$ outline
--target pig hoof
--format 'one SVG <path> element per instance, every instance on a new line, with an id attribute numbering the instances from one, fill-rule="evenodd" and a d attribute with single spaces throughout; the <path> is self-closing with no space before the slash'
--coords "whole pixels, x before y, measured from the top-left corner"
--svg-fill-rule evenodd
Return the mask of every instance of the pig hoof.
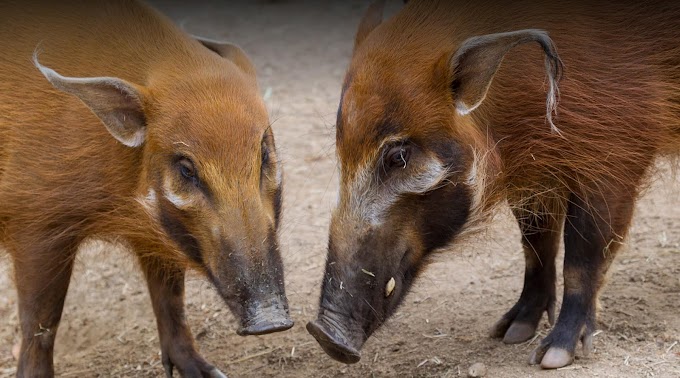
<path id="1" fill-rule="evenodd" d="M 573 354 L 564 349 L 555 347 L 550 347 L 543 357 L 540 364 L 543 369 L 554 369 L 563 367 L 568 365 L 573 362 Z"/>
<path id="2" fill-rule="evenodd" d="M 593 349 L 593 342 L 594 334 L 586 330 L 586 332 L 582 335 L 581 339 L 583 347 L 583 353 L 584 357 L 587 357 L 592 353 Z"/>
<path id="3" fill-rule="evenodd" d="M 527 323 L 513 322 L 510 326 L 505 333 L 503 338 L 503 342 L 507 344 L 516 344 L 521 343 L 530 339 L 535 335 L 536 326 Z"/>
<path id="4" fill-rule="evenodd" d="M 505 344 L 517 344 L 528 340 L 534 336 L 537 325 L 526 322 L 519 322 L 504 317 L 493 326 L 490 333 L 490 337 L 502 339 Z"/>
<path id="5" fill-rule="evenodd" d="M 227 378 L 227 376 L 219 370 L 216 368 L 215 368 L 209 373 L 209 377 L 212 378 Z"/>
<path id="6" fill-rule="evenodd" d="M 174 365 L 169 359 L 165 359 L 164 357 L 163 362 L 164 370 L 166 378 L 173 378 L 174 366 Z"/>
<path id="7" fill-rule="evenodd" d="M 352 347 L 340 341 L 336 334 L 328 332 L 320 325 L 315 322 L 309 322 L 306 327 L 307 331 L 315 338 L 325 352 L 332 358 L 340 362 L 347 364 L 353 364 L 358 362 L 361 357 L 359 352 Z"/>
<path id="8" fill-rule="evenodd" d="M 490 333 L 490 337 L 502 339 L 505 344 L 517 344 L 531 339 L 534 335 L 544 311 L 548 313 L 548 319 L 551 326 L 554 322 L 555 314 L 555 300 L 554 295 L 538 294 L 534 301 L 530 301 L 521 297 L 515 305 L 506 313 L 502 317 L 492 328 Z"/>
<path id="9" fill-rule="evenodd" d="M 20 356 L 21 344 L 21 342 L 18 342 L 13 345 L 12 350 L 11 352 L 14 359 L 18 361 Z"/>
<path id="10" fill-rule="evenodd" d="M 574 353 L 564 348 L 555 346 L 550 346 L 553 344 L 551 335 L 548 335 L 541 343 L 538 347 L 533 350 L 529 358 L 529 364 L 534 365 L 539 365 L 544 369 L 554 369 L 566 366 L 572 363 L 574 358 Z"/>

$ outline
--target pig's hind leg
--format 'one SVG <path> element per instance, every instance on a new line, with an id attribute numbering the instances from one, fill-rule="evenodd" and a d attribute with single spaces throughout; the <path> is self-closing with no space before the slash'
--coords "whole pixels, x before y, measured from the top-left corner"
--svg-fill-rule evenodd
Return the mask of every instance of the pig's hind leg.
<path id="1" fill-rule="evenodd" d="M 540 364 L 544 368 L 558 368 L 568 365 L 573 361 L 575 349 L 579 341 L 582 340 L 585 356 L 592 350 L 592 340 L 596 325 L 596 310 L 598 293 L 604 283 L 605 275 L 628 229 L 633 212 L 636 196 L 633 190 L 623 189 L 617 192 L 611 192 L 588 196 L 586 201 L 576 194 L 570 197 L 564 231 L 565 252 L 564 267 L 564 291 L 562 305 L 556 325 L 550 333 L 532 353 L 529 360 L 531 364 Z"/>

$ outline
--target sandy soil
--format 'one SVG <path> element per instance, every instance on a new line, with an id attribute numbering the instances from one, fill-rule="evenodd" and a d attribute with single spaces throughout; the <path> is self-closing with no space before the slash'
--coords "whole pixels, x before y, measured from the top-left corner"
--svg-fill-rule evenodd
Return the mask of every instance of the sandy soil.
<path id="1" fill-rule="evenodd" d="M 395 316 L 365 346 L 361 362 L 350 367 L 330 360 L 303 327 L 315 314 L 325 252 L 329 214 L 336 197 L 337 185 L 334 152 L 334 122 L 341 81 L 349 58 L 355 27 L 365 5 L 364 1 L 311 2 L 293 1 L 242 1 L 237 11 L 217 1 L 200 5 L 179 1 L 158 3 L 159 7 L 193 33 L 240 43 L 253 58 L 259 71 L 262 92 L 266 95 L 286 173 L 285 212 L 281 238 L 289 297 L 296 326 L 288 332 L 260 337 L 238 337 L 234 319 L 209 285 L 198 275 L 189 276 L 187 299 L 188 319 L 204 356 L 232 377 L 280 376 L 286 377 L 385 376 L 448 377 L 465 376 L 472 363 L 485 363 L 490 377 L 515 377 L 538 376 L 565 377 L 588 376 L 613 377 L 633 376 L 680 377 L 680 205 L 680 181 L 670 175 L 668 164 L 660 163 L 654 184 L 640 202 L 628 242 L 611 270 L 609 284 L 601 295 L 602 308 L 594 355 L 578 358 L 573 366 L 554 372 L 544 372 L 525 363 L 537 340 L 510 347 L 487 337 L 488 328 L 518 299 L 522 281 L 523 263 L 518 230 L 504 209 L 486 231 L 463 244 L 441 252 Z M 113 245 L 93 243 L 83 247 L 66 303 L 56 347 L 56 372 L 63 377 L 117 376 L 162 376 L 155 324 L 144 282 L 128 253 Z M 11 279 L 11 268 L 7 256 L 0 253 L 0 377 L 14 375 L 16 364 L 10 350 L 17 339 L 16 295 Z M 543 324 L 539 337 L 546 336 L 549 327 Z"/>

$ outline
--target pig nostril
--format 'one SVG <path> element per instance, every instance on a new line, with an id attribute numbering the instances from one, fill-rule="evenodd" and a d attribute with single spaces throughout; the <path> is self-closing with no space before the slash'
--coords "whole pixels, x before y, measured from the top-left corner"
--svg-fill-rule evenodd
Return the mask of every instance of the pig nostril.
<path id="1" fill-rule="evenodd" d="M 319 320 L 307 323 L 306 329 L 317 341 L 325 352 L 331 357 L 336 360 L 348 364 L 352 364 L 357 362 L 360 360 L 361 356 L 359 351 L 348 344 L 342 335 L 335 329 L 331 325 L 331 329 L 328 328 L 327 324 Z"/>
<path id="2" fill-rule="evenodd" d="M 241 328 L 236 333 L 241 336 L 256 335 L 261 335 L 278 332 L 284 331 L 289 329 L 294 326 L 294 321 L 287 316 L 279 319 L 271 319 L 261 320 L 254 323 Z"/>

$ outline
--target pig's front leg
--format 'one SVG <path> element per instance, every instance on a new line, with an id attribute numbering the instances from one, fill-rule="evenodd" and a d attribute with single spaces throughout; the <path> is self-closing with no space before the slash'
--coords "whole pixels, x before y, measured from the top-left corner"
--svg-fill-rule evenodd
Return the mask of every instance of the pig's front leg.
<path id="1" fill-rule="evenodd" d="M 184 281 L 185 273 L 184 269 L 167 267 L 167 265 L 152 258 L 141 259 L 142 266 L 147 282 L 157 323 L 162 353 L 162 360 L 165 371 L 167 377 L 172 377 L 174 368 L 178 370 L 183 377 L 204 377 L 221 378 L 226 376 L 216 368 L 205 361 L 197 352 L 192 335 L 186 323 L 184 308 Z"/>
<path id="2" fill-rule="evenodd" d="M 564 220 L 564 211 L 560 211 L 567 205 L 561 201 L 548 198 L 542 198 L 535 201 L 541 205 L 518 207 L 513 208 L 513 212 L 518 222 L 522 235 L 522 243 L 525 256 L 525 269 L 524 286 L 518 302 L 496 323 L 491 332 L 492 337 L 502 338 L 505 343 L 514 344 L 523 342 L 533 337 L 544 312 L 547 312 L 550 325 L 554 324 L 556 295 L 555 288 L 555 258 L 558 251 L 562 225 Z"/>

